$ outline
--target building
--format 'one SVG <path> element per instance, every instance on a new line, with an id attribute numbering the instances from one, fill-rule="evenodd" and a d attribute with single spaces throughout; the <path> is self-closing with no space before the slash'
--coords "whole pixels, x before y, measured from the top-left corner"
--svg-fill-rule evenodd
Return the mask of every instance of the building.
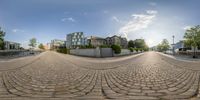
<path id="1" fill-rule="evenodd" d="M 106 45 L 106 40 L 105 39 L 100 37 L 91 36 L 87 39 L 88 43 L 89 44 L 90 44 L 95 47 L 101 46 L 102 45 Z"/>
<path id="2" fill-rule="evenodd" d="M 60 48 L 64 48 L 66 45 L 65 46 L 65 41 L 64 40 L 54 39 L 55 40 L 51 40 L 50 48 L 51 50 L 55 50 Z"/>
<path id="3" fill-rule="evenodd" d="M 120 45 L 121 44 L 121 40 L 119 36 L 113 35 L 115 36 L 109 37 L 107 37 L 106 40 L 106 44 L 109 45 Z"/>
<path id="4" fill-rule="evenodd" d="M 20 43 L 8 41 L 4 41 L 4 49 L 7 50 L 16 50 L 20 49 Z"/>
<path id="5" fill-rule="evenodd" d="M 75 32 L 73 33 L 67 34 L 66 39 L 66 47 L 69 48 L 75 48 L 81 46 L 87 45 L 88 43 L 87 44 L 87 39 L 88 38 L 84 37 L 84 33 L 82 32 Z"/>
<path id="6" fill-rule="evenodd" d="M 46 43 L 48 44 L 44 45 L 45 50 L 50 50 L 51 48 L 51 43 Z"/>
<path id="7" fill-rule="evenodd" d="M 121 47 L 123 48 L 127 48 L 128 46 L 128 42 L 126 38 L 122 38 L 121 36 Z"/>
<path id="8" fill-rule="evenodd" d="M 104 40 L 106 40 L 106 44 L 109 45 L 119 45 L 123 48 L 127 48 L 128 44 L 128 42 L 126 38 L 123 38 L 119 36 L 115 35 L 111 37 L 108 37 Z"/>
<path id="9" fill-rule="evenodd" d="M 184 42 L 182 41 L 177 42 L 175 45 L 174 43 L 174 48 L 175 50 L 180 49 L 185 47 L 184 44 Z M 173 46 L 172 45 L 172 47 L 173 47 Z"/>

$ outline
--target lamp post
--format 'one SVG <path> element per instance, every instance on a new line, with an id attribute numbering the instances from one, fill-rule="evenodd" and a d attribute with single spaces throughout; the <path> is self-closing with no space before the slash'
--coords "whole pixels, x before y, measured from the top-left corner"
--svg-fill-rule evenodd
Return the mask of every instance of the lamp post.
<path id="1" fill-rule="evenodd" d="M 175 43 L 174 45 L 174 40 L 175 36 L 174 35 L 172 36 L 173 40 L 173 55 L 175 55 L 175 49 L 174 51 L 175 48 L 174 47 Z"/>

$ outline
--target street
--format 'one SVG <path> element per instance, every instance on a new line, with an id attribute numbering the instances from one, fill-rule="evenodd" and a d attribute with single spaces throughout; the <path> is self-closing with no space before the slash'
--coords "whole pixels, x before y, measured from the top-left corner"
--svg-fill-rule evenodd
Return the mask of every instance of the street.
<path id="1" fill-rule="evenodd" d="M 56 100 L 66 100 L 70 99 L 75 100 L 91 100 L 98 99 L 96 100 L 109 99 L 127 100 L 132 99 L 154 100 L 161 99 L 197 99 L 200 97 L 199 88 L 200 84 L 199 83 L 200 79 L 199 76 L 200 66 L 200 62 L 191 62 L 181 61 L 159 54 L 155 52 L 147 52 L 139 54 L 128 56 L 108 58 L 92 58 L 69 55 L 62 54 L 50 51 L 46 51 L 38 55 L 9 60 L 7 61 L 0 61 L 0 100 L 10 100 L 11 98 L 19 100 L 35 99 L 36 100 L 47 100 L 51 99 Z"/>

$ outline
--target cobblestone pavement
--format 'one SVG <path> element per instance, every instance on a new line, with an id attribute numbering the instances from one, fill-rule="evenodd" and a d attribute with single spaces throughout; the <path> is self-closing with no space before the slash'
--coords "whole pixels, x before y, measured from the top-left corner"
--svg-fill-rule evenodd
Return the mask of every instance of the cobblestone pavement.
<path id="1" fill-rule="evenodd" d="M 179 61 L 154 52 L 148 52 L 141 54 L 124 57 L 102 59 L 98 58 L 87 58 L 61 54 L 54 52 L 45 52 L 37 56 L 26 57 L 3 62 L 0 62 L 0 100 L 61 100 L 102 100 L 106 99 L 129 100 L 135 99 L 136 100 L 140 99 L 145 100 L 176 100 L 174 99 L 180 100 L 187 99 L 198 100 L 198 97 L 200 97 L 199 86 L 200 86 L 199 81 L 200 62 L 189 62 Z"/>

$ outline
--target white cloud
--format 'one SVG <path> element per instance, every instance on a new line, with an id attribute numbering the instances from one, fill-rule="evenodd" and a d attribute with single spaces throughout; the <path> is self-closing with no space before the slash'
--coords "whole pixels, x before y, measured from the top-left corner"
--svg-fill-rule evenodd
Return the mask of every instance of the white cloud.
<path id="1" fill-rule="evenodd" d="M 149 5 L 154 6 L 158 5 L 154 2 L 150 2 Z"/>
<path id="2" fill-rule="evenodd" d="M 15 33 L 20 32 L 26 32 L 24 30 L 18 29 L 14 29 L 11 31 Z"/>
<path id="3" fill-rule="evenodd" d="M 142 29 L 145 29 L 146 28 L 152 23 L 156 16 L 157 12 L 158 11 L 151 10 L 147 10 L 145 14 L 134 14 L 132 15 L 132 19 L 127 22 L 124 26 L 119 29 L 119 32 L 125 36 L 126 38 L 128 35 L 128 34 L 138 31 Z"/>
<path id="4" fill-rule="evenodd" d="M 120 21 L 116 16 L 113 16 L 112 19 L 113 20 L 117 22 L 121 22 Z"/>
<path id="5" fill-rule="evenodd" d="M 186 26 L 182 28 L 185 30 L 189 29 L 193 26 Z"/>
<path id="6" fill-rule="evenodd" d="M 62 18 L 61 21 L 66 22 L 64 21 L 68 21 L 75 22 L 76 20 L 74 18 L 70 17 L 66 18 Z"/>
<path id="7" fill-rule="evenodd" d="M 153 10 L 147 10 L 146 12 L 149 14 L 157 14 L 157 11 Z"/>

